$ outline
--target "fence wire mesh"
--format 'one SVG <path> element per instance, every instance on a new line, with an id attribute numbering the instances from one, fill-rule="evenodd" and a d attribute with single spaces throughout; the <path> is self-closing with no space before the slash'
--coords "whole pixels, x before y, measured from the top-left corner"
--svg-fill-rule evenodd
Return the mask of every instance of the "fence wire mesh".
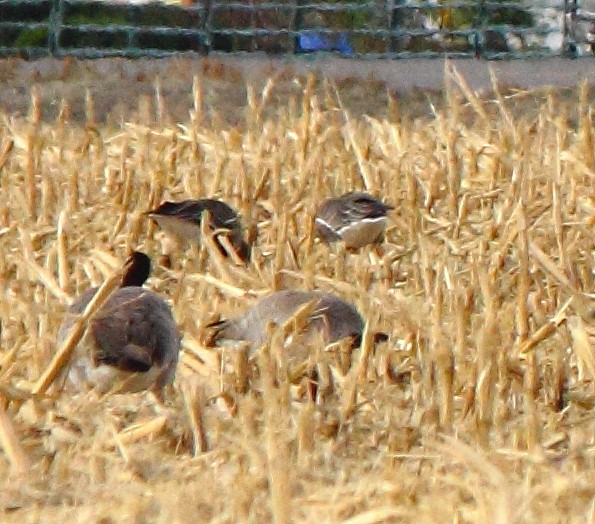
<path id="1" fill-rule="evenodd" d="M 595 48 L 595 11 L 594 0 L 465 0 L 379 0 L 312 2 L 301 0 L 271 2 L 252 0 L 246 2 L 205 0 L 190 4 L 170 5 L 156 2 L 144 3 L 73 0 L 0 0 L 0 54 L 32 57 L 69 55 L 92 58 L 109 56 L 158 57 L 183 52 L 204 53 L 214 52 L 237 53 L 245 52 L 288 53 L 333 52 L 346 57 L 375 58 L 393 58 L 451 56 L 473 56 L 489 58 L 504 58 L 561 55 L 577 56 L 593 55 Z"/>

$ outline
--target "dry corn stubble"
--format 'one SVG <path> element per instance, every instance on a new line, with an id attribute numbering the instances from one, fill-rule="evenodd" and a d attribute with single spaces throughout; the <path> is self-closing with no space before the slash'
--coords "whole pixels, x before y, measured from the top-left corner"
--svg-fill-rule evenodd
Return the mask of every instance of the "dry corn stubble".
<path id="1" fill-rule="evenodd" d="M 388 95 L 386 120 L 358 117 L 341 90 L 313 75 L 297 81 L 302 97 L 281 105 L 275 93 L 287 79 L 276 78 L 249 89 L 242 126 L 228 127 L 207 104 L 208 94 L 198 77 L 191 89 L 190 121 L 172 126 L 159 82 L 155 84 L 155 99 L 142 98 L 136 120 L 115 130 L 98 125 L 91 93 L 86 96 L 86 128 L 69 125 L 68 105 L 63 103 L 57 123 L 42 123 L 39 92 L 34 90 L 28 120 L 4 119 L 0 152 L 1 333 L 0 374 L 3 456 L 0 461 L 3 483 L 0 511 L 20 522 L 94 517 L 108 521 L 305 521 L 389 522 L 415 518 L 421 521 L 577 521 L 592 508 L 594 459 L 593 318 L 584 313 L 592 307 L 594 243 L 593 113 L 588 85 L 577 87 L 578 108 L 556 100 L 556 93 L 494 91 L 493 97 L 480 98 L 448 64 L 444 107 L 431 118 L 407 118 L 407 108 Z M 171 298 L 185 341 L 176 387 L 169 408 L 148 407 L 144 395 L 70 399 L 63 395 L 27 400 L 27 389 L 38 380 L 36 391 L 45 390 L 57 330 L 66 304 L 78 291 L 104 281 L 132 247 L 146 249 L 158 260 L 163 238 L 141 215 L 162 198 L 192 198 L 217 195 L 238 208 L 259 231 L 252 264 L 245 268 L 221 256 L 205 227 L 203 246 L 165 253 L 175 260 L 170 269 L 158 265 L 148 285 Z M 201 329 L 215 312 L 227 318 L 270 290 L 288 286 L 328 289 L 357 304 L 369 322 L 362 349 L 347 359 L 326 355 L 315 339 L 308 360 L 292 367 L 283 355 L 283 337 L 279 329 L 256 364 L 238 356 L 229 372 L 217 350 L 201 345 Z M 368 189 L 395 206 L 385 244 L 353 254 L 313 242 L 312 213 L 320 199 L 352 189 Z M 372 330 L 387 331 L 390 342 L 372 346 Z M 520 111 L 522 99 L 540 106 L 537 111 Z M 10 468 L 27 469 L 28 476 L 8 477 Z"/>

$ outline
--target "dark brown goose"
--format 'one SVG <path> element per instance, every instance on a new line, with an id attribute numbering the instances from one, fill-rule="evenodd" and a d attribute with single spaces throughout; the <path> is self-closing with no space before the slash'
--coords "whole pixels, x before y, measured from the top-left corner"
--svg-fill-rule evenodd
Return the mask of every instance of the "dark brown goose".
<path id="1" fill-rule="evenodd" d="M 387 219 L 387 212 L 394 208 L 386 204 L 366 193 L 360 192 L 351 192 L 337 198 L 330 198 L 322 202 L 315 217 L 315 226 L 317 234 L 322 240 L 328 243 L 342 240 L 348 248 L 358 249 L 368 244 L 376 242 L 382 235 L 386 227 Z"/>
<path id="2" fill-rule="evenodd" d="M 176 202 L 165 201 L 159 207 L 147 213 L 161 228 L 185 240 L 200 241 L 201 223 L 205 211 L 209 211 L 211 222 L 210 226 L 221 233 L 216 234 L 215 239 L 222 254 L 227 255 L 226 251 L 218 239 L 219 234 L 226 235 L 230 241 L 239 258 L 244 261 L 250 260 L 250 247 L 243 237 L 242 226 L 238 214 L 228 205 L 220 200 L 212 199 L 201 199 Z"/>
<path id="3" fill-rule="evenodd" d="M 309 333 L 316 331 L 322 332 L 327 343 L 331 343 L 349 337 L 353 338 L 354 347 L 360 344 L 364 326 L 364 321 L 355 307 L 348 302 L 334 295 L 318 291 L 307 292 L 292 290 L 283 290 L 271 294 L 263 298 L 255 305 L 237 317 L 212 324 L 215 330 L 212 342 L 219 342 L 227 340 L 243 340 L 249 342 L 253 351 L 265 343 L 267 339 L 267 323 L 272 322 L 278 325 L 282 325 L 294 315 L 300 307 L 314 300 L 318 301 L 315 307 L 315 311 L 310 315 L 305 331 Z"/>
<path id="4" fill-rule="evenodd" d="M 173 381 L 179 354 L 181 338 L 169 306 L 165 300 L 153 292 L 141 287 L 150 274 L 150 258 L 141 252 L 134 252 L 129 259 L 120 289 L 114 292 L 91 321 L 86 335 L 75 350 L 68 373 L 67 379 L 77 390 L 89 386 L 102 393 L 113 392 L 133 392 L 147 389 L 160 390 Z M 65 339 L 77 315 L 83 312 L 99 288 L 91 288 L 80 295 L 70 307 L 59 333 L 59 344 Z"/>

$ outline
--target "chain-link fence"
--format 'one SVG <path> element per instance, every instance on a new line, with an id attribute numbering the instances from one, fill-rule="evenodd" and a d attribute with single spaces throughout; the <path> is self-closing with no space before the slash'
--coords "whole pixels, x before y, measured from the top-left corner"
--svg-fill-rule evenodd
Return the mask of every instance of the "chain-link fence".
<path id="1" fill-rule="evenodd" d="M 146 3 L 67 0 L 0 0 L 0 53 L 4 55 L 101 57 L 108 56 L 163 56 L 181 52 L 261 52 L 281 54 L 292 53 L 333 52 L 347 57 L 374 58 L 392 58 L 448 56 L 472 56 L 493 58 L 559 55 L 580 56 L 595 53 L 595 6 L 588 5 L 595 0 L 387 0 L 308 2 L 304 0 L 276 1 L 248 0 L 244 2 L 205 0 L 185 5 L 169 5 L 157 2 Z"/>

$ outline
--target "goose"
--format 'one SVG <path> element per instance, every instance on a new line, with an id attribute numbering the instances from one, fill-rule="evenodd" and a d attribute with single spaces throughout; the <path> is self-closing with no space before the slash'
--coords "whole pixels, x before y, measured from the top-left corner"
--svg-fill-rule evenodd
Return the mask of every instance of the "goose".
<path id="1" fill-rule="evenodd" d="M 136 392 L 147 389 L 159 392 L 173 381 L 179 356 L 181 337 L 169 306 L 166 301 L 157 294 L 142 287 L 150 273 L 151 261 L 146 254 L 134 251 L 126 262 L 127 267 L 120 286 L 91 320 L 86 335 L 75 350 L 66 379 L 77 391 L 89 386 L 102 394 L 109 392 Z M 58 338 L 60 344 L 65 340 L 76 317 L 84 311 L 99 288 L 95 287 L 84 291 L 68 309 L 66 317 L 60 328 Z"/>
<path id="2" fill-rule="evenodd" d="M 239 258 L 246 263 L 250 258 L 250 247 L 242 235 L 242 226 L 237 212 L 224 202 L 216 199 L 205 198 L 197 200 L 186 200 L 178 202 L 166 201 L 162 203 L 156 208 L 146 213 L 148 217 L 155 221 L 162 229 L 169 232 L 182 239 L 193 241 L 199 241 L 200 237 L 202 216 L 205 211 L 209 212 L 211 219 L 211 227 L 216 230 L 223 230 L 223 234 L 228 237 Z M 227 252 L 216 236 L 215 240 L 220 251 L 223 255 L 227 256 Z"/>
<path id="3" fill-rule="evenodd" d="M 321 331 L 327 344 L 350 337 L 354 347 L 360 346 L 364 325 L 364 321 L 355 307 L 348 302 L 332 294 L 319 291 L 282 290 L 268 295 L 242 314 L 233 318 L 213 323 L 208 326 L 215 329 L 211 341 L 217 344 L 230 340 L 248 342 L 251 351 L 256 350 L 267 341 L 267 323 L 272 322 L 278 325 L 282 325 L 294 315 L 300 307 L 314 300 L 317 301 L 314 312 L 310 315 L 305 329 L 308 334 L 317 331 Z"/>
<path id="4" fill-rule="evenodd" d="M 330 198 L 323 201 L 319 207 L 315 219 L 315 229 L 317 234 L 324 242 L 329 243 L 337 241 L 343 241 L 346 247 L 352 249 L 358 249 L 368 244 L 376 242 L 381 236 L 386 228 L 387 212 L 395 208 L 363 192 L 349 192 L 337 198 Z"/>

